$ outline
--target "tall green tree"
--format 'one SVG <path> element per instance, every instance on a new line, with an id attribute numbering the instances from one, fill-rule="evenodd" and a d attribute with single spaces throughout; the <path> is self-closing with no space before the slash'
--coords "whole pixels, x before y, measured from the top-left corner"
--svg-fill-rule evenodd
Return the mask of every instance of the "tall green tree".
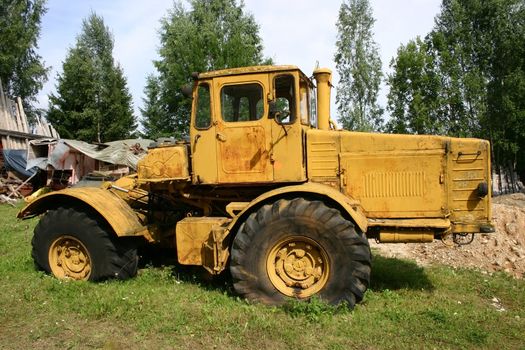
<path id="1" fill-rule="evenodd" d="M 345 0 L 341 5 L 337 25 L 338 34 L 336 43 L 337 49 L 335 56 L 336 68 L 339 74 L 340 78 L 337 88 L 336 101 L 339 119 L 345 129 L 363 131 L 381 130 L 383 109 L 377 103 L 378 94 L 382 76 L 381 61 L 378 50 L 378 46 L 373 37 L 373 26 L 375 21 L 370 4 L 368 0 Z"/>
<path id="2" fill-rule="evenodd" d="M 127 82 L 122 69 L 119 64 L 114 62 L 113 55 L 114 40 L 111 33 L 102 18 L 93 13 L 83 21 L 81 34 L 77 38 L 76 46 L 70 49 L 63 64 L 63 72 L 57 76 L 57 93 L 49 96 L 50 104 L 47 118 L 56 128 L 63 138 L 72 138 L 92 142 L 104 142 L 127 138 L 133 135 L 137 125 L 133 113 L 131 96 L 127 87 Z"/>
<path id="3" fill-rule="evenodd" d="M 37 43 L 40 34 L 41 18 L 46 13 L 45 0 L 0 0 L 0 77 L 3 87 L 11 97 L 21 97 L 27 114 L 30 118 L 35 111 L 33 104 L 36 100 L 36 96 L 47 79 L 48 68 L 44 64 L 37 52 L 38 47 Z"/>
<path id="4" fill-rule="evenodd" d="M 187 134 L 188 130 L 191 101 L 182 95 L 181 87 L 192 82 L 191 73 L 220 69 L 262 64 L 271 62 L 263 57 L 262 41 L 259 35 L 259 27 L 253 16 L 245 11 L 243 2 L 235 0 L 190 0 L 188 10 L 180 2 L 176 2 L 166 17 L 161 20 L 160 38 L 161 46 L 159 51 L 160 59 L 154 62 L 158 74 L 156 78 L 149 78 L 145 90 L 145 107 L 142 112 L 144 132 L 148 137 L 175 136 L 179 137 Z"/>
<path id="5" fill-rule="evenodd" d="M 140 110 L 142 117 L 142 125 L 145 135 L 149 137 L 156 138 L 163 136 L 168 136 L 169 134 L 164 132 L 165 127 L 164 124 L 168 119 L 167 113 L 165 109 L 166 106 L 160 101 L 161 95 L 160 82 L 157 76 L 153 75 L 149 75 L 146 81 L 146 85 L 144 89 L 145 96 L 143 99 L 144 106 Z"/>
<path id="6" fill-rule="evenodd" d="M 390 87 L 387 107 L 392 117 L 386 125 L 386 130 L 394 133 L 429 134 L 443 134 L 447 131 L 441 91 L 442 82 L 435 66 L 434 58 L 429 52 L 431 47 L 418 37 L 406 45 L 402 45 L 397 52 L 397 56 L 391 61 L 391 67 L 395 73 L 388 75 L 387 83 Z"/>
<path id="7" fill-rule="evenodd" d="M 406 82 L 406 72 L 417 71 L 420 66 L 414 63 L 400 64 L 406 51 L 402 46 L 393 64 L 394 71 L 390 79 L 389 109 L 392 117 L 389 126 L 417 122 L 417 116 L 404 113 L 421 103 L 420 109 L 426 110 L 430 123 L 420 131 L 431 134 L 435 125 L 439 125 L 445 134 L 457 136 L 474 136 L 489 139 L 493 145 L 493 156 L 497 168 L 505 167 L 511 175 L 516 168 L 525 181 L 525 102 L 525 4 L 522 0 L 443 0 L 440 13 L 436 17 L 435 26 L 425 39 L 424 44 L 426 48 L 424 55 L 429 65 L 428 71 L 439 77 L 439 83 L 430 90 L 410 90 L 410 86 L 420 82 L 425 76 Z"/>

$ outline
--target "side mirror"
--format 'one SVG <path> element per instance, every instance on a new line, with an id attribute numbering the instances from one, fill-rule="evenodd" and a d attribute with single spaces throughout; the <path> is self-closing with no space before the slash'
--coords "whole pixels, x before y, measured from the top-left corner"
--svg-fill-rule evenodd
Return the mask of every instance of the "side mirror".
<path id="1" fill-rule="evenodd" d="M 192 97 L 192 94 L 193 90 L 191 85 L 186 85 L 182 87 L 181 90 L 182 93 L 185 97 L 190 98 Z"/>
<path id="2" fill-rule="evenodd" d="M 269 102 L 269 114 L 268 119 L 275 119 L 277 123 L 281 124 L 284 123 L 288 123 L 290 120 L 290 114 L 289 103 L 287 99 L 283 98 L 278 98 Z"/>
<path id="3" fill-rule="evenodd" d="M 273 100 L 269 102 L 269 113 L 268 118 L 270 119 L 274 119 L 277 113 L 278 114 L 279 112 L 277 105 L 277 102 L 276 104 L 275 100 Z"/>

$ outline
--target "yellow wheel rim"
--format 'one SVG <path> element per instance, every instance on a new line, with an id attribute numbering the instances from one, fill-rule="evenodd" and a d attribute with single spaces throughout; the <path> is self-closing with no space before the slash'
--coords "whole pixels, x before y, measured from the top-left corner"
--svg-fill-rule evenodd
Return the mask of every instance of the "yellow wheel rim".
<path id="1" fill-rule="evenodd" d="M 278 291 L 287 296 L 302 298 L 307 298 L 317 293 L 326 285 L 330 270 L 330 265 L 328 256 L 323 248 L 315 241 L 306 237 L 300 236 L 292 236 L 279 241 L 273 247 L 270 251 L 267 258 L 267 270 L 270 281 Z"/>
<path id="2" fill-rule="evenodd" d="M 63 279 L 69 278 L 77 280 L 88 280 L 92 270 L 91 259 L 87 249 L 81 241 L 74 237 L 70 236 L 61 236 L 52 243 L 49 250 L 49 262 L 52 273 L 57 277 Z"/>

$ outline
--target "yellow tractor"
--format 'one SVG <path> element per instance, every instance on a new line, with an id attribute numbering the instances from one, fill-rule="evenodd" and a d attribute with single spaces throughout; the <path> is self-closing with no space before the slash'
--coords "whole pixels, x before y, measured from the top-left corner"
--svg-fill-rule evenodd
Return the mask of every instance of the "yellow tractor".
<path id="1" fill-rule="evenodd" d="M 488 141 L 437 136 L 394 135 L 333 130 L 329 117 L 331 74 L 329 69 L 316 69 L 311 80 L 295 66 L 255 66 L 194 74 L 189 140 L 162 139 L 153 144 L 139 164 L 137 174 L 97 188 L 72 188 L 44 195 L 21 210 L 19 218 L 43 215 L 34 231 L 32 256 L 39 267 L 59 278 L 95 281 L 110 278 L 127 279 L 137 274 L 137 246 L 148 243 L 162 245 L 172 249 L 180 264 L 201 266 L 213 276 L 230 269 L 235 290 L 248 299 L 275 305 L 292 298 L 305 299 L 315 296 L 334 304 L 345 302 L 352 306 L 361 300 L 370 280 L 371 256 L 368 239 L 384 242 L 428 242 L 448 236 L 459 237 L 494 231 L 491 221 L 490 149 Z"/>

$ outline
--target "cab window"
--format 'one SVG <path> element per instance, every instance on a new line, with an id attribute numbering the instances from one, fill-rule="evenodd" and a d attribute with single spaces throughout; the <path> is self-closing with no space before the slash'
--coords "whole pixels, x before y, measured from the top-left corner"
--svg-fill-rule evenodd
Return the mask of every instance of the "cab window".
<path id="1" fill-rule="evenodd" d="M 204 129 L 209 128 L 211 124 L 210 91 L 208 83 L 203 83 L 198 86 L 197 93 L 197 101 L 195 123 L 195 127 L 198 129 Z"/>
<path id="2" fill-rule="evenodd" d="M 309 112 L 309 105 L 310 103 L 308 94 L 309 90 L 309 86 L 308 82 L 304 79 L 301 79 L 300 84 L 300 115 L 301 123 L 304 125 L 309 125 L 310 121 Z"/>
<path id="3" fill-rule="evenodd" d="M 222 119 L 227 122 L 235 122 L 252 121 L 261 119 L 264 113 L 263 90 L 260 85 L 253 83 L 251 84 L 244 84 L 224 86 L 221 90 L 221 109 Z"/>
<path id="4" fill-rule="evenodd" d="M 295 97 L 294 80 L 293 76 L 289 75 L 282 75 L 276 77 L 274 81 L 275 95 L 275 102 L 276 108 L 279 112 L 278 121 L 284 124 L 289 124 L 294 122 L 296 117 L 295 114 Z"/>
<path id="5" fill-rule="evenodd" d="M 316 93 L 316 89 L 311 87 L 310 92 L 310 125 L 315 128 L 317 128 L 317 112 Z"/>

